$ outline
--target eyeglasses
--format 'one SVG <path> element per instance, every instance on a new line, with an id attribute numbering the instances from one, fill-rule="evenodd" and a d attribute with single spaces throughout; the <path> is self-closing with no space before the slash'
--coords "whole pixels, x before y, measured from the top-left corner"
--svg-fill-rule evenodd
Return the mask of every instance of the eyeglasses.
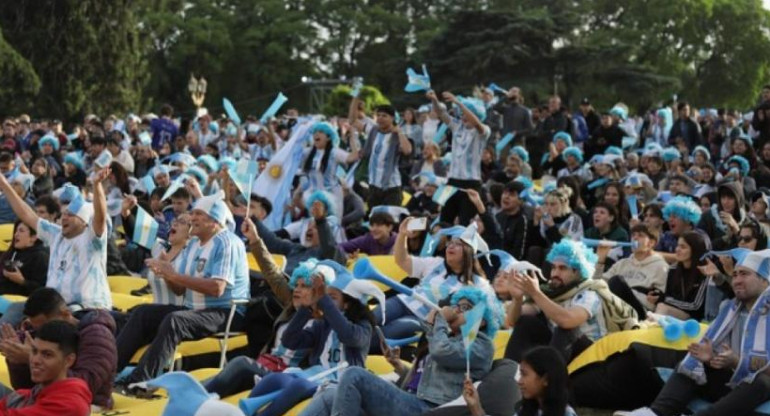
<path id="1" fill-rule="evenodd" d="M 454 309 L 460 312 L 466 312 L 472 309 L 473 305 L 469 303 L 459 303 L 453 306 Z"/>

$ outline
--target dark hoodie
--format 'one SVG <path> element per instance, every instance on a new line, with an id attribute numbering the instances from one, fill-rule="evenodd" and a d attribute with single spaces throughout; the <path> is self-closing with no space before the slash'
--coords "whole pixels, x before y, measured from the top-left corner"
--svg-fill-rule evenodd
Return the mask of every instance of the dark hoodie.
<path id="1" fill-rule="evenodd" d="M 718 184 L 717 191 L 717 203 L 707 212 L 703 214 L 697 228 L 702 229 L 705 233 L 711 237 L 712 245 L 714 250 L 726 250 L 737 246 L 737 233 L 731 237 L 727 234 L 726 227 L 718 215 L 722 210 L 721 203 L 721 196 L 725 193 L 733 195 L 736 200 L 736 208 L 731 214 L 737 223 L 741 224 L 746 217 L 745 208 L 746 202 L 742 185 L 734 181 Z"/>
<path id="2" fill-rule="evenodd" d="M 10 262 L 12 258 L 17 264 L 25 280 L 24 284 L 20 285 L 8 279 L 0 273 L 0 294 L 4 295 L 9 294 L 25 296 L 29 296 L 31 292 L 40 287 L 45 286 L 47 278 L 47 272 L 49 261 L 49 249 L 38 239 L 33 246 L 25 249 L 13 249 L 5 253 L 2 258 L 2 263 L 0 267 L 4 267 L 6 262 Z"/>
<path id="3" fill-rule="evenodd" d="M 108 311 L 102 310 L 92 310 L 84 315 L 78 324 L 80 340 L 75 364 L 71 367 L 67 376 L 85 380 L 93 396 L 93 404 L 106 409 L 112 408 L 113 403 L 111 395 L 113 382 L 117 372 L 117 351 L 114 333 L 116 325 L 114 320 Z M 28 364 L 15 364 L 7 362 L 13 389 L 31 388 L 35 385 L 31 380 Z"/>

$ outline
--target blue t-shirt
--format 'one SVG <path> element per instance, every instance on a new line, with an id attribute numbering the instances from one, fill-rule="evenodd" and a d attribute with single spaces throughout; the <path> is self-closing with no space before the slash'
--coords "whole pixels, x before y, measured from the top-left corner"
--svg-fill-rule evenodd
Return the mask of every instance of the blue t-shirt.
<path id="1" fill-rule="evenodd" d="M 150 126 L 152 133 L 152 148 L 156 150 L 160 149 L 164 143 L 169 143 L 170 145 L 178 134 L 178 129 L 172 120 L 164 118 L 153 119 Z"/>

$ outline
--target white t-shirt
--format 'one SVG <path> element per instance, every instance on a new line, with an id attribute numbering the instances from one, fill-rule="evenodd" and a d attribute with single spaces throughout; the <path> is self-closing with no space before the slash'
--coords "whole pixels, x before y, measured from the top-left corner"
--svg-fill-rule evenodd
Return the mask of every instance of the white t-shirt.
<path id="1" fill-rule="evenodd" d="M 50 255 L 47 280 L 46 286 L 57 290 L 68 304 L 80 304 L 83 308 L 102 309 L 112 309 L 112 301 L 106 274 L 107 255 L 107 236 L 108 232 L 106 226 L 101 236 L 96 236 L 93 229 L 93 225 L 89 224 L 83 232 L 74 238 L 64 238 L 61 233 L 61 226 L 39 218 L 37 229 L 38 236 L 50 249 Z"/>

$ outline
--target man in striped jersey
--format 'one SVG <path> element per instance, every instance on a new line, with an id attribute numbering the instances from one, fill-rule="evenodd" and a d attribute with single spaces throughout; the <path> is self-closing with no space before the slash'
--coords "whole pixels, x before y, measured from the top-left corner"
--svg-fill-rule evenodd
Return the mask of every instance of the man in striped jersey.
<path id="1" fill-rule="evenodd" d="M 118 349 L 118 368 L 125 367 L 139 348 L 150 342 L 149 347 L 132 373 L 120 381 L 118 387 L 128 394 L 142 394 L 141 389 L 127 387 L 131 384 L 154 378 L 173 355 L 176 346 L 183 341 L 200 339 L 225 330 L 230 304 L 232 299 L 247 299 L 249 295 L 249 276 L 244 243 L 228 228 L 234 224 L 233 217 L 223 200 L 223 192 L 216 194 L 198 199 L 193 206 L 191 213 L 191 234 L 193 238 L 175 263 L 160 259 L 147 259 L 148 267 L 158 276 L 164 279 L 177 294 L 184 294 L 184 306 L 170 305 L 143 305 L 136 308 L 117 339 Z M 230 329 L 237 330 L 242 329 L 244 310 L 238 309 Z"/>

